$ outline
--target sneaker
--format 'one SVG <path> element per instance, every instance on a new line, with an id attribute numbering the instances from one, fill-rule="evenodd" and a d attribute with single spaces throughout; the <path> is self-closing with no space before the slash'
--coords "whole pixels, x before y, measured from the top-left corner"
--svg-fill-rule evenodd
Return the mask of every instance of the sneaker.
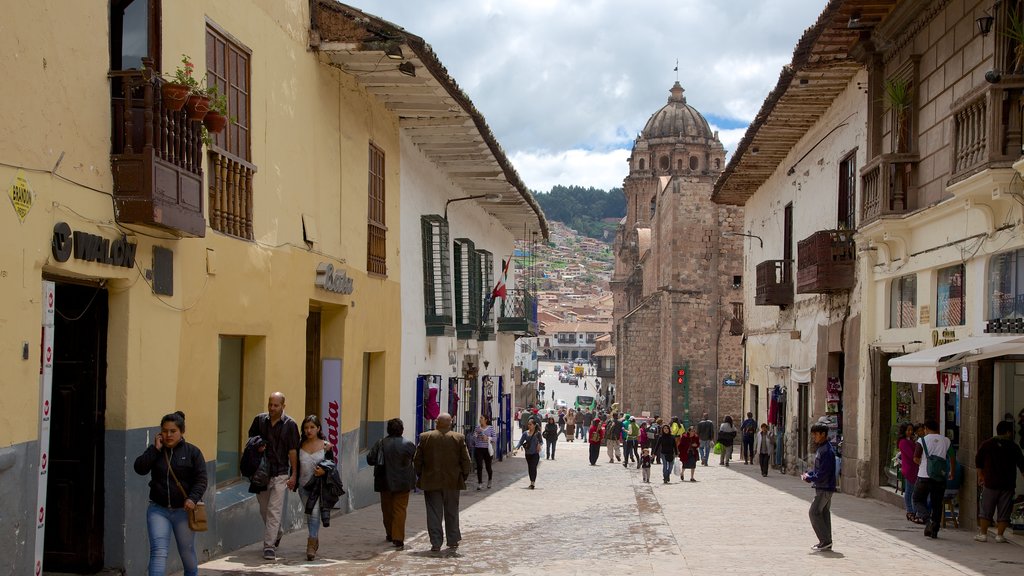
<path id="1" fill-rule="evenodd" d="M 482 489 L 482 485 L 480 484 L 478 484 L 476 488 L 477 491 L 480 491 Z"/>
<path id="2" fill-rule="evenodd" d="M 819 544 L 812 546 L 812 552 L 819 552 L 828 551 L 832 549 L 833 545 L 830 541 L 829 543 Z"/>
<path id="3" fill-rule="evenodd" d="M 404 549 L 404 542 L 400 540 L 395 540 L 392 542 L 394 547 L 398 549 Z"/>
<path id="4" fill-rule="evenodd" d="M 487 482 L 486 488 L 489 489 L 491 488 L 491 482 L 490 478 Z"/>
<path id="5" fill-rule="evenodd" d="M 529 489 L 535 489 L 535 485 L 532 483 L 529 485 Z"/>
<path id="6" fill-rule="evenodd" d="M 924 532 L 924 536 L 927 537 L 933 537 L 933 534 L 932 527 L 930 523 L 926 523 L 925 525 Z"/>
<path id="7" fill-rule="evenodd" d="M 1006 543 L 1007 539 L 1002 535 L 997 534 L 994 538 L 994 542 L 999 543 Z"/>
<path id="8" fill-rule="evenodd" d="M 987 535 L 985 534 L 977 534 L 974 536 L 974 540 L 978 542 L 987 542 Z"/>
<path id="9" fill-rule="evenodd" d="M 696 479 L 692 478 L 688 481 L 693 482 L 699 482 Z"/>
<path id="10" fill-rule="evenodd" d="M 265 548 L 263 552 L 263 558 L 266 560 L 276 560 L 276 551 L 272 548 Z"/>
<path id="11" fill-rule="evenodd" d="M 441 551 L 441 547 L 439 546 L 433 546 L 430 548 L 430 552 L 434 553 L 438 553 Z"/>

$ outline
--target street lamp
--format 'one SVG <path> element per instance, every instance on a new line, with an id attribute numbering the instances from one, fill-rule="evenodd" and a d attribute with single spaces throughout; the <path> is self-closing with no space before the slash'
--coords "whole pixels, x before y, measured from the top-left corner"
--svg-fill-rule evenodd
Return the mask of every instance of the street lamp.
<path id="1" fill-rule="evenodd" d="M 488 202 L 496 202 L 502 200 L 502 195 L 498 193 L 491 193 L 489 194 L 480 194 L 450 199 L 446 201 L 444 212 L 444 219 L 447 223 L 447 215 L 448 207 L 451 203 L 472 200 L 483 199 Z"/>
<path id="2" fill-rule="evenodd" d="M 721 234 L 722 237 L 727 237 L 740 236 L 752 238 L 756 238 L 759 242 L 761 248 L 763 248 L 763 241 L 761 237 L 751 233 L 747 233 L 727 231 L 723 231 Z"/>

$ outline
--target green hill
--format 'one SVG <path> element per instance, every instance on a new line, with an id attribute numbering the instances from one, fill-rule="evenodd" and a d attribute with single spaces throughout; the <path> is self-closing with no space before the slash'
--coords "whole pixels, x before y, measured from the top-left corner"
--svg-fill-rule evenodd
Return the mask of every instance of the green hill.
<path id="1" fill-rule="evenodd" d="M 533 192 L 548 219 L 564 223 L 581 234 L 591 238 L 607 240 L 613 234 L 616 225 L 602 221 L 607 218 L 618 220 L 625 216 L 625 198 L 621 188 L 606 190 L 576 186 L 565 186 L 557 185 L 548 192 Z"/>

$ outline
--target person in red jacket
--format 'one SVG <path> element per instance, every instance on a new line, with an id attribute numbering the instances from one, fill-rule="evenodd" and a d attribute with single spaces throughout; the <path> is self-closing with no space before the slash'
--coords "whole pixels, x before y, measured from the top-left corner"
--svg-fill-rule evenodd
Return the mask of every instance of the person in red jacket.
<path id="1" fill-rule="evenodd" d="M 591 425 L 588 430 L 587 435 L 589 446 L 589 457 L 591 466 L 595 466 L 600 453 L 600 449 L 604 440 L 604 432 L 599 418 L 594 418 Z"/>

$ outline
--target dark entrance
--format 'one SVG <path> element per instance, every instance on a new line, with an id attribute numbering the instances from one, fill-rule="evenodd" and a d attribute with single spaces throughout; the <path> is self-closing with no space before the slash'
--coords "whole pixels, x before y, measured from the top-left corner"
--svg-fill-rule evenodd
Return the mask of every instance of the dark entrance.
<path id="1" fill-rule="evenodd" d="M 50 463 L 47 488 L 47 510 L 44 550 L 44 570 L 84 573 L 97 571 L 103 567 L 104 479 L 105 382 L 108 306 L 108 294 L 101 286 L 57 283 L 55 293 L 54 361 L 50 447 Z"/>
<path id="2" fill-rule="evenodd" d="M 328 415 L 321 414 L 322 394 L 321 335 L 322 316 L 320 310 L 310 309 L 307 319 L 306 328 L 306 367 L 305 374 L 306 378 L 305 387 L 306 391 L 305 404 L 305 415 L 316 414 L 323 418 Z"/>

